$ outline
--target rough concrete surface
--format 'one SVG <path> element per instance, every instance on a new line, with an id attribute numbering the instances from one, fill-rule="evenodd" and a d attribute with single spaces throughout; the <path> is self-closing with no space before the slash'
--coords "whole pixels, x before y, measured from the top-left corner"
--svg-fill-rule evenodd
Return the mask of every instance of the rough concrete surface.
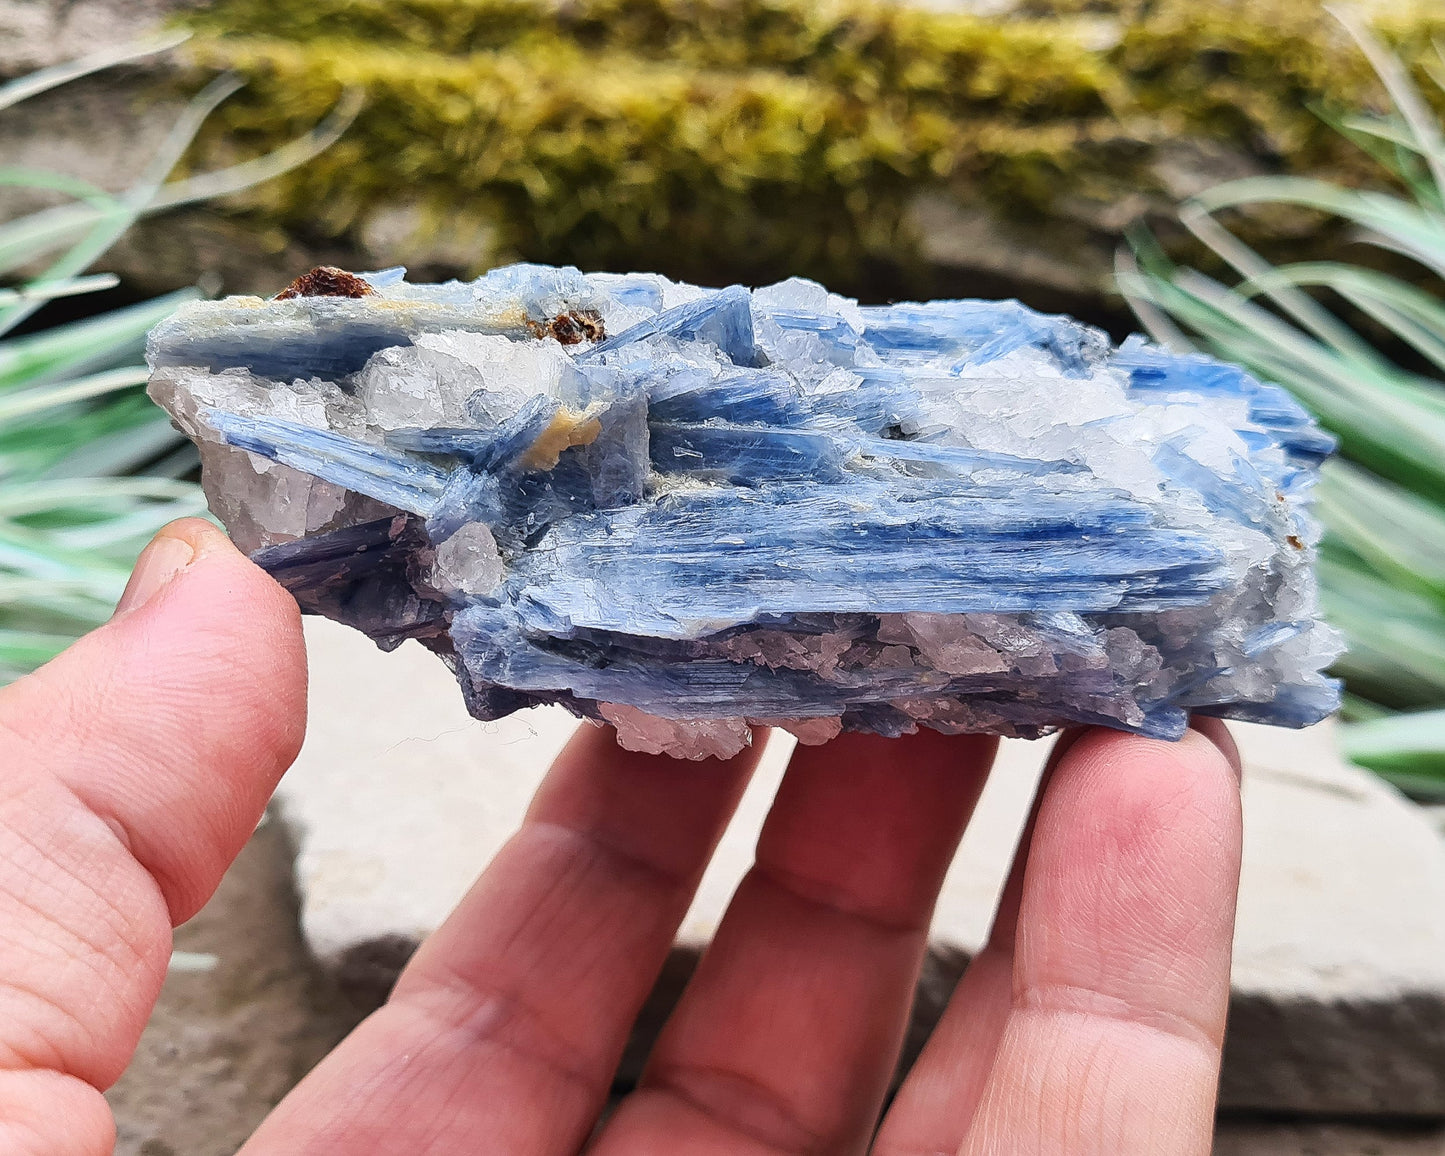
<path id="1" fill-rule="evenodd" d="M 1432 1124 L 1369 1125 L 1349 1122 L 1256 1121 L 1226 1118 L 1221 1120 L 1214 1147 L 1214 1156 L 1442 1156 L 1445 1152 L 1445 1131 Z"/>
<path id="2" fill-rule="evenodd" d="M 172 969 L 130 1069 L 107 1095 L 117 1118 L 117 1156 L 229 1156 L 292 1085 L 356 1023 L 357 1014 L 310 961 L 300 937 L 292 874 L 293 848 L 283 825 L 270 819 L 262 825 L 232 867 L 211 902 L 176 933 L 175 947 L 194 957 L 214 957 L 214 966 L 197 970 Z"/>
<path id="3" fill-rule="evenodd" d="M 1445 1111 L 1445 849 L 1427 816 L 1371 776 L 1343 762 L 1331 748 L 1296 732 L 1237 727 L 1249 764 L 1244 791 L 1245 849 L 1234 962 L 1234 994 L 1222 1089 L 1223 1103 L 1242 1108 L 1407 1114 Z"/>

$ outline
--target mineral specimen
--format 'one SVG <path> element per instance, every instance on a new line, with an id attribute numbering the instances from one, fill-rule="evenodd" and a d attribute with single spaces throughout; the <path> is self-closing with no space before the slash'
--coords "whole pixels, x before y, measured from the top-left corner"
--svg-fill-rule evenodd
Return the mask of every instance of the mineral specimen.
<path id="1" fill-rule="evenodd" d="M 1318 621 L 1307 492 L 1332 442 L 1283 391 L 1206 357 L 1171 355 L 1134 337 L 1115 349 L 1101 332 L 1009 302 L 955 301 L 864 307 L 798 278 L 762 289 L 704 289 L 655 277 L 516 264 L 466 284 L 408 285 L 400 269 L 356 276 L 325 269 L 302 278 L 275 301 L 245 298 L 191 304 L 151 334 L 152 394 L 201 448 L 208 497 L 234 537 L 308 609 L 359 627 L 387 649 L 414 637 L 450 663 L 473 715 L 488 720 L 542 702 L 615 724 L 623 745 L 684 756 L 729 755 L 750 741 L 752 724 L 778 725 L 813 743 L 851 729 L 895 735 L 920 727 L 1037 736 L 1069 723 L 1102 724 L 1161 738 L 1180 737 L 1192 712 L 1292 726 L 1312 724 L 1337 706 L 1338 686 L 1320 673 L 1339 650 L 1333 632 Z"/>

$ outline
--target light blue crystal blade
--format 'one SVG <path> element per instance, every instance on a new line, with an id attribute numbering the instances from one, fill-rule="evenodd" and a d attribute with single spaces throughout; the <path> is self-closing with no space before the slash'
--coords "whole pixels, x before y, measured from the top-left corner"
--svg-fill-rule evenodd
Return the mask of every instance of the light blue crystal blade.
<path id="1" fill-rule="evenodd" d="M 506 522 L 507 492 L 496 475 L 462 467 L 451 471 L 444 488 L 428 513 L 426 524 L 427 537 L 434 544 L 449 538 L 470 523 L 500 526 Z"/>
<path id="2" fill-rule="evenodd" d="M 1128 504 L 984 491 L 968 497 L 919 491 L 900 501 L 880 488 L 857 485 L 779 488 L 746 496 L 732 490 L 674 495 L 662 504 L 573 519 L 554 528 L 538 545 L 538 564 L 522 564 L 528 581 L 520 612 L 527 625 L 558 624 L 679 639 L 753 620 L 761 611 L 796 615 L 825 605 L 833 612 L 1013 612 L 1067 609 L 1092 612 L 1198 604 L 1220 588 L 1219 552 L 1197 536 L 1144 526 L 1147 512 Z M 797 535 L 798 524 L 810 527 L 805 539 Z"/>
<path id="3" fill-rule="evenodd" d="M 340 435 L 281 420 L 261 418 L 244 419 L 215 409 L 203 412 L 203 419 L 221 434 L 228 444 L 270 459 L 403 510 L 427 516 L 434 510 L 446 484 L 447 473 L 426 463 L 408 459 Z"/>
<path id="4" fill-rule="evenodd" d="M 843 456 L 832 438 L 814 432 L 751 426 L 655 423 L 649 425 L 651 464 L 659 474 L 685 473 L 703 481 L 724 481 L 739 486 L 755 486 L 769 481 L 810 479 L 826 484 L 844 479 Z"/>
<path id="5" fill-rule="evenodd" d="M 549 396 L 539 396 L 531 399 L 512 417 L 489 430 L 457 429 L 453 428 L 403 429 L 386 432 L 386 443 L 401 451 L 458 458 L 465 461 L 475 469 L 494 472 L 515 467 L 518 459 L 529 449 L 552 421 L 560 404 Z"/>
<path id="6" fill-rule="evenodd" d="M 855 448 L 863 457 L 874 460 L 936 467 L 938 473 L 930 476 L 949 475 L 971 477 L 985 470 L 1031 477 L 1083 473 L 1083 467 L 1073 463 L 1031 460 L 1013 455 L 904 440 L 877 438 L 861 438 L 856 441 Z"/>
<path id="7" fill-rule="evenodd" d="M 1247 403 L 1249 420 L 1262 428 L 1263 435 L 1277 442 L 1289 454 L 1312 467 L 1335 450 L 1336 438 L 1318 427 L 1299 403 L 1283 388 L 1258 381 L 1239 368 L 1196 355 L 1172 355 L 1132 339 L 1111 357 L 1111 363 L 1129 374 L 1131 389 L 1142 395 L 1191 395 L 1197 398 L 1237 398 Z"/>
<path id="8" fill-rule="evenodd" d="M 744 425 L 759 424 L 791 428 L 805 424 L 811 415 L 795 382 L 785 373 L 774 370 L 739 369 L 718 374 L 699 368 L 656 371 L 644 384 L 648 398 L 650 419 L 655 422 L 698 423 L 714 420 Z"/>
<path id="9" fill-rule="evenodd" d="M 850 365 L 854 362 L 860 335 L 849 321 L 841 317 L 800 310 L 771 310 L 768 314 L 784 331 L 811 333 L 819 338 L 823 348 L 831 354 L 830 360 L 839 365 Z"/>
<path id="10" fill-rule="evenodd" d="M 409 341 L 412 333 L 403 318 L 380 313 L 360 316 L 342 300 L 316 299 L 303 303 L 277 303 L 294 315 L 282 340 L 260 340 L 246 322 L 255 320 L 255 309 L 232 308 L 226 324 L 211 324 L 198 333 L 187 332 L 182 314 L 152 331 L 147 356 L 153 369 L 169 366 L 203 367 L 214 372 L 242 367 L 256 376 L 278 380 L 315 377 L 333 379 L 356 372 L 377 352 Z"/>
<path id="11" fill-rule="evenodd" d="M 735 364 L 741 366 L 755 366 L 758 356 L 753 330 L 750 293 L 740 285 L 714 292 L 661 313 L 595 345 L 579 357 L 581 361 L 595 361 L 603 355 L 651 337 L 665 336 L 706 342 L 716 347 Z"/>
<path id="12" fill-rule="evenodd" d="M 949 357 L 955 371 L 993 361 L 1022 348 L 1037 348 L 1052 355 L 1066 374 L 1081 375 L 1099 361 L 1107 350 L 1107 341 L 1101 333 L 1060 317 L 1042 315 L 1013 302 L 947 301 L 863 308 L 867 324 L 863 337 L 888 361 L 916 361 L 924 358 Z"/>

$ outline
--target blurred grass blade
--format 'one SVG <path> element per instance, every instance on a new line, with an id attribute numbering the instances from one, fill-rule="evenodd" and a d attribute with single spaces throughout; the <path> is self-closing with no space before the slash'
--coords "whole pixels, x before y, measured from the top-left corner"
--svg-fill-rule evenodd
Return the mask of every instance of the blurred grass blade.
<path id="1" fill-rule="evenodd" d="M 1437 190 L 1445 191 L 1445 142 L 1442 138 L 1438 123 L 1420 95 L 1399 58 L 1388 51 L 1351 9 L 1341 6 L 1327 6 L 1326 10 L 1340 22 L 1357 44 L 1384 85 L 1391 100 L 1414 138 L 1416 150 L 1423 155 L 1429 167 Z"/>
<path id="2" fill-rule="evenodd" d="M 176 47 L 189 39 L 189 32 L 174 31 L 104 50 L 18 78 L 0 86 L 0 111 L 33 96 L 91 74 L 128 62 L 164 52 Z"/>
<path id="3" fill-rule="evenodd" d="M 111 202 L 115 197 L 90 182 L 64 174 L 58 174 L 25 166 L 0 166 L 0 185 L 53 192 L 58 192 L 82 201 Z"/>
<path id="4" fill-rule="evenodd" d="M 147 203 L 134 212 L 137 218 L 235 193 L 299 167 L 335 143 L 355 119 L 364 98 L 359 89 L 345 92 L 327 118 L 312 130 L 265 155 L 216 170 L 162 184 Z M 104 222 L 126 211 L 119 197 L 102 194 L 107 200 L 57 206 L 39 211 L 0 227 L 0 273 L 9 272 L 46 253 L 75 242 Z"/>
<path id="5" fill-rule="evenodd" d="M 86 477 L 127 474 L 155 462 L 180 444 L 190 444 L 163 414 L 149 414 L 149 420 L 126 423 L 108 431 L 99 430 L 77 441 L 73 448 L 64 448 L 52 458 L 54 463 L 37 472 L 47 478 Z M 147 473 L 156 472 L 153 464 Z"/>
<path id="6" fill-rule="evenodd" d="M 1346 357 L 1366 362 L 1378 362 L 1378 356 L 1368 344 L 1333 315 L 1285 280 L 1271 283 L 1262 289 L 1287 314 L 1322 341 Z M 1265 286 L 1265 279 L 1273 267 L 1224 228 L 1205 210 L 1189 202 L 1180 211 L 1180 219 L 1198 239 L 1248 281 Z"/>
<path id="7" fill-rule="evenodd" d="M 1359 134 L 1380 142 L 1387 143 L 1417 154 L 1420 150 L 1420 143 L 1410 129 L 1396 118 L 1385 120 L 1373 115 L 1347 115 L 1336 118 L 1330 118 L 1329 123 L 1339 131 L 1348 134 Z M 1382 163 L 1387 163 L 1379 157 L 1375 157 Z"/>
<path id="8" fill-rule="evenodd" d="M 83 233 L 77 222 L 84 220 L 88 229 L 98 221 L 121 210 L 121 203 L 118 197 L 82 183 L 68 185 L 58 182 L 55 190 L 76 198 L 82 204 L 68 204 L 39 210 L 0 226 L 0 274 L 8 273 L 53 251 Z M 0 184 L 16 187 L 41 188 L 28 169 L 0 169 Z"/>
<path id="9" fill-rule="evenodd" d="M 96 504 L 122 499 L 140 498 L 173 500 L 193 497 L 196 491 L 193 485 L 168 479 L 139 476 L 135 477 L 90 477 L 45 480 L 8 486 L 0 494 L 0 519 L 12 519 L 44 509 L 74 505 L 92 507 Z"/>
<path id="10" fill-rule="evenodd" d="M 354 121 L 366 99 L 362 90 L 355 89 L 344 92 L 330 114 L 312 130 L 261 157 L 170 183 L 160 189 L 150 205 L 150 211 L 159 211 L 235 193 L 276 177 L 304 164 L 333 145 Z"/>
<path id="11" fill-rule="evenodd" d="M 1336 667 L 1349 680 L 1353 692 L 1399 710 L 1445 704 L 1445 608 L 1439 600 L 1419 591 L 1399 586 L 1370 568 L 1369 563 L 1336 539 L 1327 538 L 1317 561 L 1322 602 L 1327 618 L 1346 633 L 1351 645 Z"/>
<path id="12" fill-rule="evenodd" d="M 1388 239 L 1391 248 L 1413 258 L 1438 275 L 1445 276 L 1445 215 L 1405 202 L 1390 194 L 1341 188 L 1316 179 L 1275 176 L 1246 178 L 1218 185 L 1193 197 L 1190 204 L 1207 213 L 1254 204 L 1283 204 L 1312 209 L 1350 221 L 1367 231 L 1363 239 L 1375 244 Z"/>
<path id="13" fill-rule="evenodd" d="M 1399 714 L 1352 725 L 1344 729 L 1343 744 L 1345 753 L 1355 762 L 1387 775 L 1425 776 L 1439 780 L 1439 787 L 1445 790 L 1445 710 Z"/>
<path id="14" fill-rule="evenodd" d="M 120 280 L 111 274 L 97 274 L 95 275 L 44 282 L 33 282 L 17 289 L 0 289 L 0 305 L 16 302 L 43 302 L 115 288 Z"/>
<path id="15" fill-rule="evenodd" d="M 1343 460 L 1328 461 L 1316 491 L 1317 513 L 1333 535 L 1376 571 L 1397 584 L 1437 598 L 1445 609 L 1445 507 L 1403 488 L 1390 484 Z"/>
<path id="16" fill-rule="evenodd" d="M 69 277 L 84 271 L 130 227 L 154 198 L 162 183 L 194 139 L 201 126 L 217 106 L 240 87 L 240 80 L 233 76 L 222 76 L 213 81 L 194 98 L 177 121 L 137 182 L 120 200 L 117 208 L 101 213 L 92 228 L 59 259 L 50 265 L 40 277 L 45 280 Z M 0 310 L 0 332 L 17 324 L 35 310 L 36 305 L 13 305 Z"/>
<path id="17" fill-rule="evenodd" d="M 0 423 L 77 401 L 91 399 L 129 387 L 144 384 L 149 376 L 145 366 L 136 366 L 107 371 L 79 379 L 11 393 L 0 399 Z"/>
<path id="18" fill-rule="evenodd" d="M 18 676 L 54 656 L 78 636 L 109 619 L 137 554 L 160 527 L 178 517 L 205 513 L 205 496 L 188 478 L 198 464 L 196 451 L 140 391 L 148 371 L 139 363 L 147 331 L 197 293 L 185 291 L 0 341 L 0 681 Z M 139 216 L 246 187 L 304 162 L 334 141 L 355 116 L 360 96 L 348 93 L 317 128 L 269 154 L 208 173 L 166 182 L 211 111 L 238 86 L 227 76 L 212 83 L 191 102 L 130 189 L 118 195 L 81 180 L 18 166 L 0 167 L 0 185 L 38 190 L 71 200 L 0 224 L 0 277 L 51 259 L 43 275 L 0 291 L 0 338 L 48 301 L 113 287 L 114 277 L 81 275 Z M 179 36 L 98 55 L 0 88 L 0 108 L 101 67 L 178 44 Z"/>
<path id="19" fill-rule="evenodd" d="M 156 454 L 170 454 L 181 436 L 163 422 L 164 430 L 157 428 L 157 410 L 138 388 L 104 398 L 101 403 L 80 403 L 0 424 L 0 474 L 8 485 L 43 477 L 83 476 L 93 470 L 89 463 L 94 452 L 102 463 L 107 455 L 128 456 L 136 463 L 131 469 L 143 469 L 150 475 L 158 467 L 149 460 Z"/>
<path id="20" fill-rule="evenodd" d="M 20 385 L 41 385 L 93 369 L 107 368 L 120 360 L 134 358 L 141 351 L 146 333 L 183 303 L 198 296 L 194 290 L 185 290 L 139 304 L 45 330 L 35 334 L 0 344 L 0 395 Z"/>
<path id="21" fill-rule="evenodd" d="M 1170 319 L 1169 314 L 1152 299 L 1148 282 L 1143 275 L 1136 244 L 1132 249 L 1121 246 L 1115 253 L 1115 280 L 1121 292 L 1150 337 L 1158 344 L 1174 352 L 1187 352 L 1194 348 L 1181 329 Z"/>
<path id="22" fill-rule="evenodd" d="M 0 628 L 0 675 L 8 674 L 11 679 L 49 661 L 67 647 L 75 639 L 71 633 L 59 634 Z"/>
<path id="23" fill-rule="evenodd" d="M 1287 283 L 1296 287 L 1313 286 L 1330 289 L 1380 323 L 1439 368 L 1445 371 L 1445 305 L 1433 295 L 1391 276 L 1372 270 L 1337 262 L 1302 262 L 1266 270 L 1239 286 L 1239 292 L 1247 298 L 1262 292 L 1268 293 L 1276 283 Z"/>
<path id="24" fill-rule="evenodd" d="M 1323 110 L 1319 113 L 1325 121 L 1363 150 L 1380 166 L 1408 188 L 1418 202 L 1435 210 L 1445 210 L 1445 203 L 1440 200 L 1439 191 L 1428 170 L 1424 167 L 1419 143 L 1410 129 L 1396 118 L 1386 120 L 1376 116 L 1352 116 L 1336 117 Z"/>

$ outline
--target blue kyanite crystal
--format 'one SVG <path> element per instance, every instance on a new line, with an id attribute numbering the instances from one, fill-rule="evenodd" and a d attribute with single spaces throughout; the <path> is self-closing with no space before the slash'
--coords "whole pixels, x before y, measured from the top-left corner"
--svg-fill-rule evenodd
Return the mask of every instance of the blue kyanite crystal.
<path id="1" fill-rule="evenodd" d="M 237 540 L 310 610 L 359 627 L 387 649 L 414 637 L 450 663 L 473 714 L 487 720 L 539 702 L 614 722 L 625 745 L 685 755 L 728 754 L 749 741 L 751 723 L 778 724 L 813 742 L 847 729 L 895 735 L 918 727 L 1035 736 L 1068 723 L 1099 723 L 1162 738 L 1178 738 L 1192 712 L 1300 727 L 1336 708 L 1338 687 L 1320 673 L 1338 651 L 1334 634 L 1318 621 L 1307 492 L 1332 442 L 1283 391 L 1209 358 L 1172 355 L 1134 338 L 1115 350 L 1099 331 L 1008 302 L 950 301 L 865 308 L 800 279 L 760 289 L 707 290 L 662 279 L 517 264 L 467 284 L 407 285 L 399 269 L 362 276 L 318 270 L 278 301 L 243 298 L 189 305 L 151 335 L 152 394 L 201 447 L 210 502 Z"/>

